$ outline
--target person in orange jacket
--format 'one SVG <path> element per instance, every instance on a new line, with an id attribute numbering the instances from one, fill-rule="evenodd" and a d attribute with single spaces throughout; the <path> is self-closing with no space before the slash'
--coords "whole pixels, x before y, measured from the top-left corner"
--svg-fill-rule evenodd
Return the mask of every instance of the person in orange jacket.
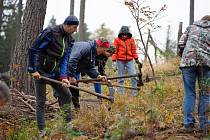
<path id="1" fill-rule="evenodd" d="M 118 71 L 118 76 L 121 76 L 125 75 L 126 69 L 127 69 L 129 75 L 135 74 L 136 72 L 134 63 L 134 59 L 137 64 L 141 64 L 140 63 L 138 59 L 137 49 L 134 38 L 133 38 L 128 26 L 122 26 L 119 32 L 118 37 L 114 39 L 114 46 L 116 47 L 115 52 L 112 56 L 113 66 L 116 65 L 117 65 Z M 132 87 L 137 88 L 137 80 L 134 76 L 132 79 L 131 77 Z M 124 94 L 124 88 L 120 87 L 118 89 L 119 94 Z M 123 86 L 124 84 L 124 79 L 119 79 L 118 82 L 118 84 Z M 136 90 L 132 90 L 132 95 L 134 96 L 138 95 L 137 94 Z"/>

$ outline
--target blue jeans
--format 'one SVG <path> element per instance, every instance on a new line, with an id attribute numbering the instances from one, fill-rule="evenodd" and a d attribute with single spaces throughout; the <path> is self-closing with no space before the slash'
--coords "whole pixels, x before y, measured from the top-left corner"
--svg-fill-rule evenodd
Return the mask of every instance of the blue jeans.
<path id="1" fill-rule="evenodd" d="M 103 93 L 102 92 L 102 89 L 100 88 L 102 88 L 100 83 L 94 83 L 95 92 L 99 94 Z"/>
<path id="2" fill-rule="evenodd" d="M 196 80 L 198 80 L 199 93 L 198 104 L 198 110 L 199 126 L 202 130 L 203 129 L 209 124 L 208 117 L 208 111 L 210 92 L 209 94 L 208 88 L 210 88 L 210 68 L 208 67 L 184 67 L 186 68 L 182 68 L 182 72 L 184 84 L 184 125 L 187 129 L 191 123 L 192 124 L 194 125 L 195 121 L 195 119 L 193 115 L 195 106 L 196 92 Z"/>
<path id="3" fill-rule="evenodd" d="M 126 73 L 126 68 L 127 70 L 129 75 L 137 74 L 136 73 L 134 62 L 133 60 L 125 62 L 117 60 L 118 75 L 121 76 L 125 75 Z M 137 79 L 134 77 L 131 78 L 132 87 L 137 88 Z M 124 86 L 124 78 L 120 79 L 119 78 L 118 83 L 119 85 Z M 124 94 L 124 89 L 123 87 L 119 87 L 118 90 L 119 94 Z M 132 90 L 132 95 L 135 96 L 137 95 L 137 91 L 136 90 Z"/>
<path id="4" fill-rule="evenodd" d="M 102 87 L 100 83 L 94 83 L 95 92 L 99 93 L 97 94 L 102 94 Z M 109 96 L 115 97 L 114 96 L 115 90 L 111 84 L 109 84 L 108 87 L 109 92 Z"/>

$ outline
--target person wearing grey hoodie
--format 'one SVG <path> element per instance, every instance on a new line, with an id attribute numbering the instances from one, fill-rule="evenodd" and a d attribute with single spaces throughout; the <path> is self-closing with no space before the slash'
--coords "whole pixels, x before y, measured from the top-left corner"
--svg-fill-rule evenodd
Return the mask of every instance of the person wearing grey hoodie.
<path id="1" fill-rule="evenodd" d="M 184 129 L 188 131 L 188 132 L 194 130 L 195 119 L 193 115 L 194 113 L 196 94 L 196 81 L 198 80 L 199 93 L 198 106 L 198 112 L 199 128 L 202 130 L 206 130 L 206 129 L 210 123 L 210 120 L 208 120 L 209 101 L 210 97 L 210 15 L 206 15 L 201 20 L 195 21 L 192 25 L 188 26 L 186 30 L 181 37 L 178 43 L 178 52 L 181 58 L 180 68 L 182 72 L 184 85 Z"/>

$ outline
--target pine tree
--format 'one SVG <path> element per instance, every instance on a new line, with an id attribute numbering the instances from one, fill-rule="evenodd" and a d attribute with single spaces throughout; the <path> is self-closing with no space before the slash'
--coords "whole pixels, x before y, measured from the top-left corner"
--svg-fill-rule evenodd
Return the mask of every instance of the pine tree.
<path id="1" fill-rule="evenodd" d="M 2 19 L 1 17 L 0 26 L 0 64 L 0 72 L 6 72 L 9 70 L 10 56 L 11 51 L 13 46 L 14 46 L 16 38 L 17 26 L 17 13 L 18 15 L 17 6 L 13 0 L 3 0 L 5 1 L 0 1 L 0 12 Z"/>
<path id="2" fill-rule="evenodd" d="M 33 93 L 33 88 L 30 87 L 33 86 L 31 78 L 28 74 L 27 71 L 27 55 L 28 49 L 31 45 L 42 29 L 43 27 L 46 11 L 47 0 L 27 0 L 26 5 L 24 12 L 23 20 L 18 39 L 15 45 L 15 47 L 13 55 L 10 69 L 10 73 L 12 77 L 12 87 L 24 92 L 27 94 Z"/>

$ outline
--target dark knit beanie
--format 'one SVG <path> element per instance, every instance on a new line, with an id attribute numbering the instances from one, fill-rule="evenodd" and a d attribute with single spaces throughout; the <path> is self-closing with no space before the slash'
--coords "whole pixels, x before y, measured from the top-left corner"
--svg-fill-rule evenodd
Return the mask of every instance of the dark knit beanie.
<path id="1" fill-rule="evenodd" d="M 69 16 L 65 19 L 65 20 L 63 24 L 66 25 L 79 25 L 79 21 L 76 16 L 71 15 Z"/>

